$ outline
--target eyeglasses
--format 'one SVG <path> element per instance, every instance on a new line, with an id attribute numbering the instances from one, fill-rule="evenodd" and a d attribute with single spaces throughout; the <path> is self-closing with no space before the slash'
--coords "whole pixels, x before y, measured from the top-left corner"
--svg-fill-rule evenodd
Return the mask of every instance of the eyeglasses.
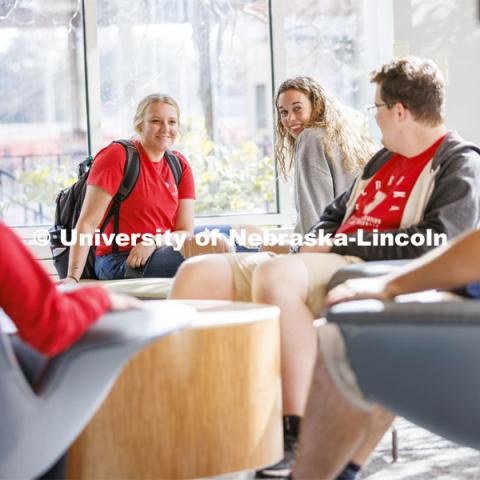
<path id="1" fill-rule="evenodd" d="M 384 107 L 390 108 L 394 105 L 390 103 L 383 103 L 381 104 L 375 104 L 367 107 L 367 110 L 372 113 L 378 110 L 379 108 Z"/>

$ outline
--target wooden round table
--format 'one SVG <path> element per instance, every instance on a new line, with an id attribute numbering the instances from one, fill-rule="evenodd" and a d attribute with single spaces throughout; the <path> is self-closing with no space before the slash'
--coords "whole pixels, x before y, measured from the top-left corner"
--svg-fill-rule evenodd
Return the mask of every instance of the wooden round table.
<path id="1" fill-rule="evenodd" d="M 68 477 L 78 479 L 176 479 L 210 477 L 238 471 L 254 469 L 271 464 L 282 458 L 283 452 L 278 307 L 257 304 L 209 301 L 182 302 L 197 308 L 199 315 L 192 327 L 160 340 L 137 355 L 124 370 L 109 396 L 92 421 L 70 450 L 68 461 Z"/>

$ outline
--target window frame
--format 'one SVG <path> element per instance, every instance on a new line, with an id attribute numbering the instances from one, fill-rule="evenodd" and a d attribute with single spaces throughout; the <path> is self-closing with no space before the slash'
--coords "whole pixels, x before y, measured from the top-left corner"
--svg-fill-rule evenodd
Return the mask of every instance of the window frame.
<path id="1" fill-rule="evenodd" d="M 84 53 L 87 112 L 87 122 L 89 145 L 89 154 L 93 154 L 101 149 L 103 145 L 101 125 L 101 99 L 100 72 L 97 21 L 97 0 L 82 0 L 82 6 L 84 26 Z M 276 213 L 237 214 L 233 215 L 196 216 L 196 223 L 222 224 L 229 223 L 247 223 L 259 225 L 291 225 L 293 221 L 287 213 L 293 209 L 293 199 L 289 193 L 289 183 L 278 179 L 277 171 L 276 190 L 276 197 L 277 209 Z M 282 56 L 280 52 L 284 51 L 284 45 L 279 45 L 283 38 L 281 34 L 283 27 L 281 13 L 281 2 L 267 0 L 269 12 L 269 32 L 270 64 L 271 76 L 274 87 L 276 87 L 275 78 L 283 78 L 284 69 L 281 65 Z M 276 27 L 271 26 L 275 21 Z"/>
<path id="2" fill-rule="evenodd" d="M 97 21 L 97 0 L 82 0 L 82 5 L 84 28 L 84 52 L 88 140 L 89 154 L 96 152 L 102 147 L 100 72 Z M 393 53 L 393 0 L 361 0 L 365 35 L 366 67 L 371 68 L 391 57 Z M 285 181 L 281 177 L 275 160 L 276 179 L 275 183 L 277 209 L 276 213 L 267 213 L 203 216 L 196 216 L 196 223 L 222 224 L 229 223 L 246 223 L 262 225 L 292 226 L 294 222 L 294 200 L 292 196 L 291 179 Z M 269 29 L 270 67 L 272 90 L 273 129 L 275 122 L 274 96 L 279 84 L 285 77 L 286 48 L 284 30 L 284 2 L 280 1 L 267 0 Z M 370 88 L 366 77 L 360 86 L 365 97 Z M 377 44 L 377 49 L 370 48 Z"/>

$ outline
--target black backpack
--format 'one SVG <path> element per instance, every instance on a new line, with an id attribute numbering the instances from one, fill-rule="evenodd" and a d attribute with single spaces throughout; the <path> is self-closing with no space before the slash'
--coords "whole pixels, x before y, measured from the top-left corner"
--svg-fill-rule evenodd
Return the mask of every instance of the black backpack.
<path id="1" fill-rule="evenodd" d="M 56 199 L 55 222 L 54 227 L 50 228 L 50 244 L 54 265 L 61 280 L 66 277 L 68 272 L 69 254 L 70 246 L 62 244 L 61 231 L 65 229 L 65 238 L 67 242 L 71 241 L 71 233 L 78 221 L 86 192 L 87 181 L 93 160 L 91 156 L 79 164 L 79 179 L 72 186 L 60 191 Z M 102 234 L 113 216 L 113 231 L 115 235 L 119 233 L 119 217 L 121 203 L 128 197 L 135 187 L 140 171 L 139 154 L 134 144 L 128 140 L 119 140 L 112 143 L 119 143 L 124 147 L 126 154 L 126 160 L 122 182 L 116 194 L 113 198 L 110 207 L 100 228 Z M 166 158 L 178 187 L 183 173 L 182 165 L 178 159 L 172 152 L 166 151 Z M 95 279 L 95 247 L 91 246 L 81 278 Z M 114 240 L 112 250 L 113 254 L 118 251 L 118 246 Z"/>

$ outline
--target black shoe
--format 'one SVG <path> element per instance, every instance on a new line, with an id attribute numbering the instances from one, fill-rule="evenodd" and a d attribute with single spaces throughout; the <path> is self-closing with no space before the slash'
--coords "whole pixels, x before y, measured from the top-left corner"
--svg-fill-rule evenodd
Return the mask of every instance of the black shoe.
<path id="1" fill-rule="evenodd" d="M 297 416 L 289 415 L 283 417 L 284 449 L 284 458 L 279 462 L 266 468 L 256 472 L 255 479 L 286 479 L 290 478 L 291 472 L 295 461 L 298 448 L 298 441 L 301 417 Z"/>
<path id="2" fill-rule="evenodd" d="M 358 478 L 360 470 L 360 466 L 352 462 L 349 462 L 349 463 L 344 469 L 336 478 L 336 480 L 355 480 Z"/>

